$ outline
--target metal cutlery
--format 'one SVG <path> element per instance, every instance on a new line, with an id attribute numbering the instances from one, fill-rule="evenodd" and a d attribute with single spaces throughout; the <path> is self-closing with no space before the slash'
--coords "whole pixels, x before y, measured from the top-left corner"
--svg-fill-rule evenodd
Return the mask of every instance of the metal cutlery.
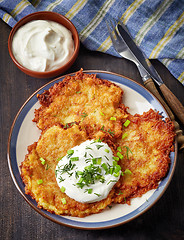
<path id="1" fill-rule="evenodd" d="M 181 121 L 184 125 L 184 107 L 180 102 L 174 95 L 166 86 L 150 62 L 143 54 L 139 48 L 136 45 L 128 33 L 126 28 L 123 24 L 119 18 L 119 22 L 114 25 L 112 22 L 108 23 L 106 22 L 109 34 L 112 41 L 114 47 L 119 54 L 123 57 L 134 62 L 137 66 L 143 81 L 146 88 L 150 91 L 158 98 L 165 108 L 174 124 L 177 136 L 178 143 L 181 145 L 179 149 L 184 149 L 184 137 L 178 123 L 175 120 L 174 115 L 169 107 L 163 99 L 157 89 L 153 81 L 153 80 L 159 85 L 160 89 L 168 102 L 170 106 Z M 126 33 L 126 37 L 124 37 Z M 128 45 L 127 43 L 128 40 Z"/>

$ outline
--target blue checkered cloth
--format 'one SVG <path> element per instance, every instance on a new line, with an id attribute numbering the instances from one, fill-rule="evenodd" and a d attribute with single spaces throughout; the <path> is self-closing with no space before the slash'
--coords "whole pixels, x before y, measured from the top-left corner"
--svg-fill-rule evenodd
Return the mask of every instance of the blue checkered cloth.
<path id="1" fill-rule="evenodd" d="M 0 0 L 0 18 L 12 27 L 24 16 L 37 11 L 53 11 L 64 15 L 73 22 L 79 33 L 80 40 L 87 49 L 104 52 L 115 56 L 119 56 L 113 47 L 106 26 L 106 20 L 121 18 L 124 23 L 137 44 L 149 59 L 157 59 L 162 62 L 177 79 L 184 85 L 184 0 L 102 0 L 20 0 Z"/>

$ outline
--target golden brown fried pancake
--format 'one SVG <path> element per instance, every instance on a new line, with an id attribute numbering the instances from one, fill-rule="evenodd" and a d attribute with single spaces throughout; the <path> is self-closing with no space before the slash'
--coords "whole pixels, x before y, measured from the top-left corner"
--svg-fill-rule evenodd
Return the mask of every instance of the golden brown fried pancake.
<path id="1" fill-rule="evenodd" d="M 162 121 L 161 116 L 152 109 L 142 115 L 129 116 L 130 122 L 129 127 L 124 127 L 124 131 L 123 133 L 124 139 L 120 138 L 116 143 L 121 147 L 122 151 L 123 159 L 118 163 L 121 165 L 123 173 L 127 169 L 131 171 L 131 175 L 129 172 L 120 178 L 119 186 L 116 190 L 116 196 L 114 200 L 116 202 L 122 202 L 127 201 L 132 197 L 140 196 L 147 191 L 158 187 L 159 181 L 166 175 L 169 168 L 170 161 L 169 154 L 173 149 L 174 131 L 174 127 L 171 121 L 166 120 L 166 122 Z"/>
<path id="2" fill-rule="evenodd" d="M 102 128 L 107 131 L 115 133 L 115 137 L 121 135 L 122 127 L 121 121 L 127 116 L 126 108 L 122 103 L 122 96 L 123 92 L 121 88 L 114 84 L 106 80 L 102 80 L 98 78 L 93 74 L 85 74 L 81 71 L 78 71 L 75 76 L 68 76 L 61 82 L 57 83 L 47 91 L 38 96 L 41 106 L 38 110 L 35 110 L 35 117 L 34 121 L 36 122 L 38 127 L 42 130 L 55 123 L 59 123 L 67 127 L 69 123 L 77 122 L 91 134 L 91 135 Z"/>
<path id="3" fill-rule="evenodd" d="M 87 204 L 77 202 L 69 197 L 64 193 L 60 189 L 56 181 L 55 172 L 55 168 L 58 162 L 58 158 L 59 158 L 67 154 L 67 150 L 85 141 L 87 138 L 85 131 L 81 130 L 79 126 L 75 125 L 65 130 L 58 125 L 49 128 L 44 132 L 42 134 L 38 142 L 39 143 L 35 143 L 28 148 L 29 152 L 21 166 L 21 175 L 23 180 L 25 184 L 25 192 L 30 195 L 35 199 L 38 204 L 38 208 L 43 208 L 47 210 L 56 214 L 63 215 L 68 215 L 82 217 L 86 216 L 90 214 L 97 213 L 101 211 L 112 202 L 112 198 L 114 190 L 111 191 L 106 199 L 95 203 Z M 44 166 L 41 162 L 40 158 L 44 158 L 45 162 Z M 66 201 L 66 204 L 63 204 L 62 200 L 64 197 Z M 38 183 L 41 179 L 41 184 Z"/>

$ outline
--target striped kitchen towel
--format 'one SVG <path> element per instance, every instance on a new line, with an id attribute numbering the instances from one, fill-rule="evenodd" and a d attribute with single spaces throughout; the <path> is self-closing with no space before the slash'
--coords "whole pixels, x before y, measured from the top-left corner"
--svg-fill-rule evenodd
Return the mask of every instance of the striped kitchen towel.
<path id="1" fill-rule="evenodd" d="M 12 27 L 14 26 L 16 22 L 26 15 L 38 11 L 53 11 L 64 15 L 71 20 L 77 29 L 82 43 L 90 50 L 99 51 L 118 56 L 112 45 L 106 26 L 106 20 L 121 18 L 123 22 L 127 27 L 132 36 L 145 54 L 150 59 L 159 59 L 181 83 L 184 84 L 184 0 L 28 0 L 0 0 L 0 18 Z"/>

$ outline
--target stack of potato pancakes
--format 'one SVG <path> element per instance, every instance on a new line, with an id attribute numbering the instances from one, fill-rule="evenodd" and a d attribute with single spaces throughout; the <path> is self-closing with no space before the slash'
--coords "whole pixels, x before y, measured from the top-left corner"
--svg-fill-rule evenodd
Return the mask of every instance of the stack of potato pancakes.
<path id="1" fill-rule="evenodd" d="M 159 113 L 151 109 L 141 115 L 138 114 L 132 115 L 128 112 L 128 107 L 122 103 L 122 99 L 123 91 L 120 87 L 109 81 L 97 78 L 95 74 L 86 74 L 81 70 L 73 76 L 66 76 L 63 81 L 56 83 L 48 90 L 37 96 L 41 106 L 40 108 L 35 110 L 35 117 L 33 120 L 42 131 L 39 140 L 28 147 L 28 153 L 21 165 L 21 176 L 25 185 L 25 192 L 30 195 L 35 199 L 39 207 L 59 215 L 66 215 L 80 217 L 84 217 L 91 214 L 98 213 L 113 203 L 124 204 L 131 204 L 131 198 L 138 197 L 150 190 L 157 188 L 159 183 L 167 174 L 170 164 L 169 154 L 173 149 L 174 136 L 175 136 L 173 123 L 167 118 L 163 121 Z M 80 144 L 89 139 L 93 139 L 102 141 L 108 144 L 121 167 L 122 174 L 119 180 L 114 186 L 105 199 L 92 203 L 86 203 L 78 202 L 66 195 L 59 187 L 56 180 L 55 169 L 59 159 L 66 155 L 68 150 Z"/>

